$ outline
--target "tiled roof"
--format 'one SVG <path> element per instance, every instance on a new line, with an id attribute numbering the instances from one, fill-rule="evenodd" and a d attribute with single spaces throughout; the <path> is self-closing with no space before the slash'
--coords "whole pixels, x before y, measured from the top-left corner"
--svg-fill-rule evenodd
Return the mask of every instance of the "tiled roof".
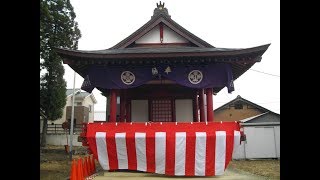
<path id="1" fill-rule="evenodd" d="M 84 98 L 88 96 L 89 95 L 91 94 L 87 92 L 80 92 L 82 93 L 76 94 L 76 98 Z"/>
<path id="2" fill-rule="evenodd" d="M 75 89 L 76 100 L 77 99 L 83 99 L 88 96 L 91 94 L 87 92 L 81 92 L 81 89 Z M 66 94 L 67 96 L 71 95 L 71 97 L 73 93 L 73 89 L 67 89 Z M 97 102 L 93 94 L 90 95 L 92 95 L 91 97 L 94 103 L 98 103 Z"/>
<path id="3" fill-rule="evenodd" d="M 67 89 L 66 92 L 66 96 L 72 95 L 73 91 L 73 89 Z M 75 89 L 75 93 L 81 90 L 82 89 Z"/>

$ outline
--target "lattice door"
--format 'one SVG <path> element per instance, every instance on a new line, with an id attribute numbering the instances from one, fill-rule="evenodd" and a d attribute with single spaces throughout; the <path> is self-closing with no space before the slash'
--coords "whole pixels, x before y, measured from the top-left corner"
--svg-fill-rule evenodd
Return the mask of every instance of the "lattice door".
<path id="1" fill-rule="evenodd" d="M 171 122 L 172 120 L 172 101 L 169 99 L 161 99 L 157 100 L 151 100 L 151 120 L 154 122 Z"/>

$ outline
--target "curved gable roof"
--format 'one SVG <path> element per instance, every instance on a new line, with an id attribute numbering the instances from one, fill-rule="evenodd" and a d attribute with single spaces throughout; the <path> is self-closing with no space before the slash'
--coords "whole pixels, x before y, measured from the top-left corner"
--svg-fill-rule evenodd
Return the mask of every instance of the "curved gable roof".
<path id="1" fill-rule="evenodd" d="M 108 49 L 121 49 L 126 48 L 151 30 L 156 26 L 161 23 L 165 24 L 167 26 L 172 30 L 195 45 L 195 46 L 202 47 L 209 47 L 213 48 L 215 47 L 200 38 L 193 34 L 171 19 L 171 18 L 165 11 L 161 11 L 161 12 L 156 13 L 152 16 L 150 20 L 141 27 L 126 38 L 115 45 Z"/>

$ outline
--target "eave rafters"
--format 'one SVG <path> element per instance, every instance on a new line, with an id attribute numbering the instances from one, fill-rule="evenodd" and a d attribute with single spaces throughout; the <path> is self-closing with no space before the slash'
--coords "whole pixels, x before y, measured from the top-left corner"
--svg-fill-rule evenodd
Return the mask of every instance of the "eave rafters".
<path id="1" fill-rule="evenodd" d="M 228 63 L 240 63 L 238 64 L 254 63 L 258 61 L 257 58 L 254 58 L 250 56 L 237 57 L 231 56 L 223 56 L 221 57 L 186 57 L 164 58 L 151 58 L 147 59 L 143 58 L 131 59 L 124 58 L 118 59 L 103 59 L 87 58 L 83 58 L 80 60 L 69 59 L 69 58 L 64 60 L 64 63 L 67 64 L 80 66 L 88 66 L 93 64 L 100 65 L 116 66 L 119 65 L 142 65 L 167 64 L 200 64 L 215 63 L 219 62 Z"/>

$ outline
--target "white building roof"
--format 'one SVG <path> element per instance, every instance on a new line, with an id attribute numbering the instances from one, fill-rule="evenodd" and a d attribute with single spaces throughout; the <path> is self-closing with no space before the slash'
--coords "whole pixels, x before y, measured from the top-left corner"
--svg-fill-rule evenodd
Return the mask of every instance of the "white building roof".
<path id="1" fill-rule="evenodd" d="M 268 113 L 270 112 L 264 112 L 266 113 L 259 114 L 255 116 L 250 117 L 240 120 L 240 122 L 244 122 L 243 123 L 258 117 Z"/>

